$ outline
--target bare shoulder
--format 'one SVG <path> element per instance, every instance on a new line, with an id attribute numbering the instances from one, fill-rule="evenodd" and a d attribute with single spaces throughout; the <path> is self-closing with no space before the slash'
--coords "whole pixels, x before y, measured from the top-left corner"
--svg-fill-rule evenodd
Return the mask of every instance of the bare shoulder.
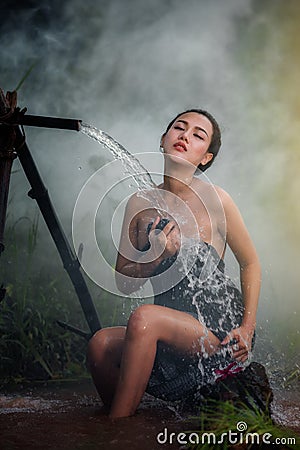
<path id="1" fill-rule="evenodd" d="M 229 211 L 233 209 L 237 208 L 237 207 L 234 201 L 230 195 L 229 193 L 219 186 L 215 185 L 214 187 L 219 197 L 225 211 Z"/>
<path id="2" fill-rule="evenodd" d="M 198 182 L 195 187 L 195 188 L 200 195 L 202 199 L 206 200 L 207 204 L 209 204 L 211 208 L 215 208 L 219 209 L 220 207 L 225 210 L 227 210 L 235 207 L 235 203 L 231 197 L 224 189 L 217 185 L 200 180 Z"/>
<path id="3" fill-rule="evenodd" d="M 137 192 L 133 193 L 129 198 L 127 202 L 126 209 L 132 211 L 136 210 L 136 212 L 140 211 L 142 207 L 143 208 L 149 207 L 149 200 L 147 199 L 147 195 L 148 195 L 146 191 L 141 192 Z"/>

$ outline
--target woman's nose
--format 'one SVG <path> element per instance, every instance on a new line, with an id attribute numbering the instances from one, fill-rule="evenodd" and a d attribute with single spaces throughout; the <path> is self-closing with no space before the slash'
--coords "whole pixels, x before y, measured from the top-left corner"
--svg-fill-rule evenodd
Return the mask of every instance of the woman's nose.
<path id="1" fill-rule="evenodd" d="M 180 136 L 181 139 L 188 141 L 188 132 L 189 131 L 186 130 L 182 131 L 182 132 Z"/>

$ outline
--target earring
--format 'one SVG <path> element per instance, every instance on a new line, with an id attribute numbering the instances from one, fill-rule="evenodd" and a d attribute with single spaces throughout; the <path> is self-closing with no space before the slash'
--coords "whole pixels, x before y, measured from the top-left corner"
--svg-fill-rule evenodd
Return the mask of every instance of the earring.
<path id="1" fill-rule="evenodd" d="M 161 146 L 160 145 L 159 151 L 162 153 L 164 153 L 164 148 Z"/>

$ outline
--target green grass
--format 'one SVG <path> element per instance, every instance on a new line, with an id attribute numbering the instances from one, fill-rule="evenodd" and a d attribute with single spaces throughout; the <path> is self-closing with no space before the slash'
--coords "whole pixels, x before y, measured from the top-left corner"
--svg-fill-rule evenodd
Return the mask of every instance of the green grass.
<path id="1" fill-rule="evenodd" d="M 15 89 L 15 91 L 18 91 L 21 87 L 25 81 L 29 76 L 34 67 L 36 66 L 37 62 L 34 62 L 27 70 L 24 75 L 20 80 L 17 85 Z"/>
<path id="2" fill-rule="evenodd" d="M 298 365 L 297 367 L 293 369 L 288 372 L 284 382 L 284 387 L 287 388 L 291 387 L 296 386 L 299 388 L 300 384 L 300 369 Z"/>
<path id="3" fill-rule="evenodd" d="M 266 448 L 274 446 L 275 444 L 268 445 L 263 443 L 263 438 L 275 443 L 275 439 L 281 439 L 283 446 L 276 448 L 297 448 L 300 442 L 300 438 L 297 434 L 290 430 L 285 429 L 273 423 L 272 419 L 268 413 L 262 412 L 254 406 L 251 408 L 241 403 L 237 404 L 227 401 L 210 401 L 201 410 L 199 417 L 193 417 L 192 420 L 198 424 L 198 431 L 188 431 L 187 434 L 192 433 L 188 448 L 193 450 L 204 449 L 202 450 L 219 449 L 225 450 L 235 448 L 234 445 L 243 444 L 245 449 L 258 448 Z M 229 437 L 229 430 L 236 434 Z M 207 433 L 213 433 L 209 437 Z"/>
<path id="4" fill-rule="evenodd" d="M 50 272 L 38 264 L 39 256 L 37 250 L 39 216 L 37 212 L 33 219 L 23 218 L 6 227 L 5 252 L 1 255 L 0 282 L 4 284 L 6 291 L 5 299 L 0 303 L 0 380 L 23 379 L 52 379 L 86 372 L 85 361 L 86 342 L 81 338 L 61 329 L 56 323 L 57 319 L 76 324 L 80 327 L 84 326 L 79 305 L 75 294 L 62 269 Z"/>

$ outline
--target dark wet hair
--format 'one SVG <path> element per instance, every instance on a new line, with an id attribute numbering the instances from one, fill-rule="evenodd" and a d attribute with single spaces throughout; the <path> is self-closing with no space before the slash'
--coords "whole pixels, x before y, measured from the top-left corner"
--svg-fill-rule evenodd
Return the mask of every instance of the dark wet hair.
<path id="1" fill-rule="evenodd" d="M 220 128 L 215 118 L 208 112 L 204 110 L 200 109 L 189 109 L 178 114 L 168 125 L 164 134 L 165 135 L 176 121 L 179 117 L 187 113 L 196 113 L 204 116 L 208 118 L 212 125 L 213 129 L 212 137 L 211 138 L 211 142 L 207 151 L 208 152 L 213 154 L 212 158 L 207 164 L 203 165 L 199 164 L 198 168 L 203 172 L 211 166 L 213 162 L 219 151 L 221 144 L 221 133 Z"/>

